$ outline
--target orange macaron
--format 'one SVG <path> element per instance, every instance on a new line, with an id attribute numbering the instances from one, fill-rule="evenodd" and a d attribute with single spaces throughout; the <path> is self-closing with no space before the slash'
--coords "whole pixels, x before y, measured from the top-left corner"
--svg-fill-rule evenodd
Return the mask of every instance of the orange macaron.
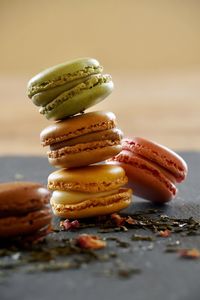
<path id="1" fill-rule="evenodd" d="M 139 137 L 127 138 L 122 140 L 122 152 L 108 161 L 109 165 L 114 163 L 124 168 L 129 180 L 128 186 L 134 189 L 134 194 L 138 196 L 154 202 L 161 203 L 168 202 L 176 196 L 177 192 L 176 183 L 182 182 L 186 177 L 188 168 L 186 162 L 176 153 L 168 148 L 149 140 Z"/>
<path id="2" fill-rule="evenodd" d="M 34 233 L 38 231 L 43 230 L 49 226 L 51 221 L 51 211 L 49 206 L 49 202 L 51 193 L 42 185 L 40 183 L 28 182 L 9 182 L 7 183 L 1 183 L 0 186 L 0 238 L 7 238 L 20 236 L 27 235 Z"/>
<path id="3" fill-rule="evenodd" d="M 62 169 L 49 175 L 48 180 L 48 188 L 53 191 L 52 196 L 50 201 L 53 211 L 56 216 L 73 219 L 90 217 L 109 214 L 119 211 L 127 207 L 131 203 L 132 193 L 131 189 L 122 187 L 127 183 L 127 178 L 122 167 L 111 165 L 92 165 L 86 167 L 71 169 Z"/>
<path id="4" fill-rule="evenodd" d="M 111 112 L 107 112 L 97 111 L 75 116 L 62 121 L 57 122 L 49 126 L 42 131 L 40 137 L 42 146 L 49 146 L 48 157 L 49 163 L 54 166 L 64 168 L 71 168 L 84 166 L 103 161 L 117 154 L 122 150 L 121 143 L 122 133 L 116 126 L 116 116 Z"/>

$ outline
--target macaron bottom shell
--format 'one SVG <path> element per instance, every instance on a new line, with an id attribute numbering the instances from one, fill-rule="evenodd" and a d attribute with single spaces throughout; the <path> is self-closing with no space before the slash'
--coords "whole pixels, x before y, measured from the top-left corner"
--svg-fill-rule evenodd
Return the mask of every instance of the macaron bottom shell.
<path id="1" fill-rule="evenodd" d="M 47 119 L 56 120 L 60 120 L 79 113 L 83 112 L 88 108 L 96 104 L 101 101 L 105 98 L 112 92 L 113 88 L 113 83 L 114 82 L 110 81 L 108 82 L 107 82 L 95 85 L 94 86 L 87 89 L 82 89 L 79 93 L 75 94 L 69 98 L 67 97 L 69 96 L 64 94 L 66 93 L 61 94 L 58 99 L 54 99 L 54 106 L 51 108 L 44 110 L 46 109 L 40 109 L 40 113 L 44 114 L 45 115 Z"/>
<path id="2" fill-rule="evenodd" d="M 37 210 L 21 216 L 9 216 L 4 218 L 0 218 L 0 237 L 3 238 L 7 238 L 32 234 L 44 228 L 45 227 L 50 225 L 51 220 L 52 216 L 51 213 L 51 209 L 47 207 L 40 210 Z"/>
<path id="3" fill-rule="evenodd" d="M 131 189 L 122 188 L 113 194 L 107 196 L 95 198 L 95 195 L 93 196 L 94 198 L 84 200 L 76 204 L 67 204 L 68 199 L 66 199 L 66 204 L 58 203 L 58 199 L 54 200 L 54 195 L 52 195 L 51 201 L 50 201 L 54 215 L 59 217 L 72 219 L 93 217 L 97 216 L 110 214 L 121 210 L 127 207 L 131 204 L 132 198 L 132 193 Z"/>
<path id="4" fill-rule="evenodd" d="M 102 161 L 103 161 L 113 156 L 118 154 L 121 150 L 122 149 L 120 143 L 112 145 L 112 142 L 107 142 L 107 144 L 104 140 L 104 142 L 97 142 L 81 144 L 73 147 L 74 149 L 74 153 L 69 153 L 66 148 L 61 148 L 60 150 L 56 151 L 52 151 L 48 153 L 48 159 L 50 164 L 57 167 L 68 168 L 82 167 Z"/>
<path id="5" fill-rule="evenodd" d="M 123 168 L 128 178 L 131 178 L 128 183 L 127 186 L 132 189 L 133 189 L 135 195 L 144 199 L 152 201 L 152 202 L 160 204 L 168 202 L 173 199 L 176 195 L 177 193 L 177 189 L 175 185 L 171 182 L 171 184 L 168 180 L 167 183 L 163 181 L 161 181 L 157 175 L 154 175 L 158 173 L 151 173 L 146 170 L 141 168 L 141 169 L 135 166 L 120 162 L 115 162 L 115 163 Z"/>

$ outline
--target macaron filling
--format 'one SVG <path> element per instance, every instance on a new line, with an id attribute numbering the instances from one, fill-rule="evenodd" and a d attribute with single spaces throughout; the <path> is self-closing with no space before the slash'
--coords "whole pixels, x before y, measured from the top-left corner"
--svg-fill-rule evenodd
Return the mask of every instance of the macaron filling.
<path id="1" fill-rule="evenodd" d="M 100 73 L 103 71 L 103 67 L 101 66 L 89 66 L 82 69 L 72 73 L 63 74 L 54 78 L 55 79 L 47 80 L 46 80 L 39 84 L 30 84 L 30 86 L 28 89 L 28 95 L 30 98 L 36 94 L 46 90 L 54 88 L 58 86 L 65 85 L 65 84 L 81 78 L 86 78 L 91 75 Z"/>
<path id="2" fill-rule="evenodd" d="M 79 84 L 73 88 L 69 90 L 64 92 L 57 97 L 52 101 L 45 106 L 40 108 L 39 112 L 42 114 L 46 114 L 50 112 L 59 105 L 60 105 L 66 101 L 77 95 L 81 93 L 82 91 L 91 89 L 97 86 L 110 83 L 112 82 L 112 79 L 110 75 L 105 75 L 99 74 L 97 75 L 93 75 L 87 80 L 86 81 Z"/>
<path id="3" fill-rule="evenodd" d="M 67 139 L 60 142 L 54 143 L 50 145 L 50 150 L 53 151 L 66 147 L 71 147 L 80 144 L 84 144 L 99 141 L 106 141 L 106 140 L 115 142 L 120 143 L 120 141 L 122 137 L 123 134 L 122 134 L 121 130 L 117 129 L 118 128 L 115 128 L 111 129 L 105 130 L 94 132 L 93 132 L 79 136 L 75 138 Z"/>

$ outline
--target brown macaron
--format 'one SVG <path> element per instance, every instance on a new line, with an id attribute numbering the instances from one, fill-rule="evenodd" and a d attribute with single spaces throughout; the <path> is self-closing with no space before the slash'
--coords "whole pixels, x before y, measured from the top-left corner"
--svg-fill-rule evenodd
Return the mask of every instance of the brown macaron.
<path id="1" fill-rule="evenodd" d="M 42 229 L 50 225 L 51 219 L 51 211 L 48 204 L 50 199 L 51 194 L 44 186 L 39 183 L 27 182 L 9 182 L 7 183 L 1 183 L 0 186 L 0 237 L 5 238 L 14 237 L 33 233 Z"/>
<path id="2" fill-rule="evenodd" d="M 42 146 L 50 146 L 50 151 L 48 151 L 48 158 L 50 164 L 58 167 L 71 168 L 84 166 L 103 161 L 119 153 L 122 149 L 121 144 L 122 133 L 116 126 L 116 116 L 111 112 L 91 112 L 69 118 L 63 121 L 57 122 L 49 126 L 42 131 L 40 137 Z"/>

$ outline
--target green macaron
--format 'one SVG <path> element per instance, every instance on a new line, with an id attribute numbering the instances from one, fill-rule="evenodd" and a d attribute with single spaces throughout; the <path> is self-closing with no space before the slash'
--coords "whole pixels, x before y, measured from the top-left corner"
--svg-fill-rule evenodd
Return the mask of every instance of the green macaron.
<path id="1" fill-rule="evenodd" d="M 96 59 L 88 58 L 81 58 L 73 61 L 69 61 L 64 63 L 47 69 L 32 78 L 28 84 L 28 95 L 32 100 L 34 104 L 40 107 L 39 112 L 47 117 L 47 119 L 58 120 L 71 116 L 84 111 L 84 110 L 101 101 L 113 91 L 113 84 L 111 76 L 102 74 L 103 68 Z"/>

